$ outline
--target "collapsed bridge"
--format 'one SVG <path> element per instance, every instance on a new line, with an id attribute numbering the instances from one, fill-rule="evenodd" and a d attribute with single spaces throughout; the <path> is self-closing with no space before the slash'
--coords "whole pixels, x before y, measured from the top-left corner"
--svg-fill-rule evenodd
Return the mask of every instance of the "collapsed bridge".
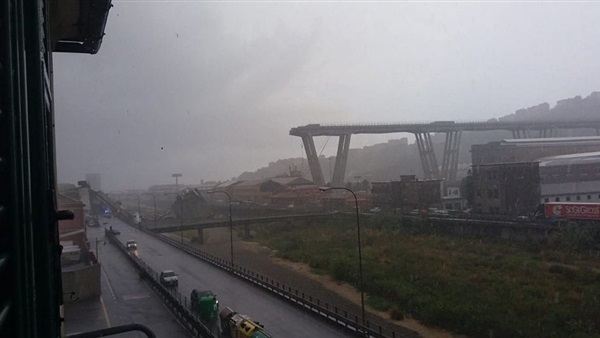
<path id="1" fill-rule="evenodd" d="M 369 134 L 410 133 L 415 135 L 417 145 L 424 173 L 426 179 L 443 179 L 447 181 L 455 181 L 457 177 L 459 150 L 462 132 L 467 131 L 491 131 L 504 130 L 512 132 L 513 138 L 517 139 L 535 137 L 544 138 L 557 136 L 559 129 L 592 129 L 596 136 L 600 136 L 600 119 L 593 120 L 586 120 L 510 121 L 466 122 L 444 121 L 438 121 L 426 123 L 330 125 L 310 124 L 293 128 L 289 131 L 289 135 L 301 137 L 307 157 L 313 181 L 317 185 L 324 185 L 325 183 L 321 166 L 318 159 L 313 137 L 318 136 L 338 136 L 339 140 L 332 182 L 333 186 L 342 186 L 344 182 L 351 136 L 355 134 Z M 441 169 L 439 168 L 437 158 L 433 148 L 432 133 L 446 133 Z"/>

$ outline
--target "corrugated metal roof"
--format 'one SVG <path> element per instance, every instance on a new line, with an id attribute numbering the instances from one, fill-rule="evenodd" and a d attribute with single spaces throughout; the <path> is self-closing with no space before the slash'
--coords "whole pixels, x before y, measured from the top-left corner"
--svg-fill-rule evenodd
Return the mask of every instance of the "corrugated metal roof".
<path id="1" fill-rule="evenodd" d="M 600 190 L 600 181 L 585 181 L 583 182 L 571 182 L 551 184 L 541 184 L 540 189 L 541 197 L 550 197 L 564 195 L 574 195 L 581 194 L 579 195 L 590 194 L 597 194 Z"/>
<path id="2" fill-rule="evenodd" d="M 226 188 L 243 182 L 245 181 L 226 181 L 228 182 L 224 182 L 214 187 L 215 189 L 220 188 Z"/>
<path id="3" fill-rule="evenodd" d="M 567 144 L 590 143 L 600 143 L 600 136 L 586 136 L 582 137 L 565 137 L 543 138 L 514 139 L 503 139 L 500 143 L 503 145 L 517 145 L 530 146 L 536 144 Z"/>
<path id="4" fill-rule="evenodd" d="M 236 186 L 254 186 L 259 185 L 263 183 L 269 181 L 265 179 L 261 180 L 252 180 L 242 181 Z"/>
<path id="5" fill-rule="evenodd" d="M 600 163 L 600 152 L 588 152 L 586 153 L 580 153 L 561 155 L 552 156 L 539 159 L 539 167 L 559 166 L 566 165 L 583 164 L 587 164 Z"/>

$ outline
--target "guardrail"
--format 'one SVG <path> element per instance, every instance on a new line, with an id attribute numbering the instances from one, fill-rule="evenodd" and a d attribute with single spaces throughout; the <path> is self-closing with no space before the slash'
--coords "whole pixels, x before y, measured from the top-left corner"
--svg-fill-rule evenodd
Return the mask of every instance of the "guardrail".
<path id="1" fill-rule="evenodd" d="M 144 228 L 143 230 L 156 238 L 193 256 L 222 269 L 232 272 L 232 274 L 253 284 L 295 305 L 300 307 L 321 318 L 334 323 L 350 332 L 364 337 L 383 338 L 407 337 L 408 338 L 419 337 L 418 334 L 408 329 L 403 332 L 397 332 L 389 329 L 378 323 L 371 320 L 366 320 L 362 325 L 362 318 L 345 310 L 322 301 L 319 299 L 270 278 L 262 275 L 240 266 L 231 266 L 231 263 L 220 258 L 179 242 L 163 235 L 154 233 Z"/>
<path id="2" fill-rule="evenodd" d="M 129 252 L 123 243 L 116 238 L 115 234 L 108 230 L 105 230 L 105 237 L 121 251 L 135 267 L 141 277 L 147 280 L 150 286 L 161 299 L 164 303 L 183 325 L 187 329 L 196 337 L 217 338 L 219 335 L 214 335 L 210 329 L 201 321 L 199 317 L 188 309 L 188 304 L 187 297 L 183 297 L 180 293 L 173 288 L 167 288 L 159 282 L 159 274 L 138 257 Z"/>
<path id="3" fill-rule="evenodd" d="M 317 298 L 272 279 L 240 266 L 232 265 L 227 261 L 163 235 L 152 231 L 145 227 L 131 224 L 131 217 L 125 209 L 121 214 L 114 215 L 125 223 L 142 231 L 162 241 L 214 266 L 230 272 L 235 276 L 244 280 L 288 302 L 305 310 L 319 318 L 337 325 L 354 335 L 372 338 L 413 338 L 420 337 L 417 333 L 411 330 L 394 331 L 379 322 L 365 319 L 364 324 L 361 317 L 348 311 L 329 304 Z"/>

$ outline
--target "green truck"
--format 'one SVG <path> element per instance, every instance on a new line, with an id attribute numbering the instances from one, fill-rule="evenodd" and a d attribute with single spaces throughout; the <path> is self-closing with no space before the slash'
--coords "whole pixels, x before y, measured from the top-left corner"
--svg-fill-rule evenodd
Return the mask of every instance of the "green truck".
<path id="1" fill-rule="evenodd" d="M 191 308 L 192 312 L 198 314 L 201 320 L 207 323 L 211 323 L 215 322 L 218 318 L 219 308 L 219 303 L 215 294 L 210 291 L 201 291 L 194 289 L 191 293 Z"/>

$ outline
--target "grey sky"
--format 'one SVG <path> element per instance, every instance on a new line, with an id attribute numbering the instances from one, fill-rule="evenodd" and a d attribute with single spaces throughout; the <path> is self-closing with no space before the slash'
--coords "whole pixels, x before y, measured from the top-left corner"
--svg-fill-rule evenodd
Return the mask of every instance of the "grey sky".
<path id="1" fill-rule="evenodd" d="M 145 188 L 152 184 L 172 183 L 172 172 L 183 172 L 182 183 L 195 183 L 203 180 L 225 180 L 247 170 L 254 170 L 280 158 L 304 156 L 298 138 L 287 135 L 291 127 L 312 123 L 336 123 L 456 120 L 481 120 L 505 115 L 524 107 L 590 93 L 600 89 L 600 28 L 600 3 L 421 3 L 289 2 L 113 1 L 102 48 L 97 55 L 54 54 L 58 173 L 60 182 L 76 182 L 89 172 L 101 172 L 104 189 Z M 355 136 L 350 147 L 358 147 L 407 135 Z M 323 153 L 333 156 L 336 144 L 331 139 Z M 324 144 L 324 138 L 317 138 L 318 149 Z"/>

